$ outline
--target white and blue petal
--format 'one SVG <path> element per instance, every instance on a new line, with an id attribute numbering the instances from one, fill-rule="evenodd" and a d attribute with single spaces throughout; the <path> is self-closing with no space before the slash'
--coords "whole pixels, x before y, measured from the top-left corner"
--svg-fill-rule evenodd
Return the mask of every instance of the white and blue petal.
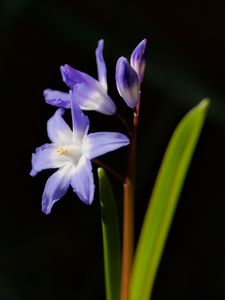
<path id="1" fill-rule="evenodd" d="M 74 96 L 72 96 L 71 107 L 72 120 L 73 134 L 73 144 L 80 143 L 81 145 L 83 137 L 87 134 L 89 127 L 90 123 L 88 117 L 84 115 L 80 108 L 77 104 L 77 99 L 74 99 Z"/>
<path id="2" fill-rule="evenodd" d="M 123 134 L 115 132 L 99 132 L 95 133 L 90 133 L 86 138 L 84 142 L 83 149 L 84 156 L 85 155 L 90 159 L 97 157 L 109 152 L 113 151 L 129 144 L 130 142 L 128 137 Z"/>
<path id="3" fill-rule="evenodd" d="M 104 59 L 103 53 L 104 41 L 102 38 L 100 41 L 99 39 L 98 45 L 95 52 L 96 56 L 96 60 L 98 72 L 98 80 L 102 86 L 105 91 L 107 92 L 107 74 L 106 65 Z"/>
<path id="4" fill-rule="evenodd" d="M 68 164 L 61 168 L 52 175 L 49 178 L 46 183 L 42 198 L 42 210 L 45 214 L 49 214 L 51 211 L 53 205 L 65 195 L 69 187 L 70 186 L 72 173 L 71 172 L 73 166 L 69 164 Z"/>
<path id="5" fill-rule="evenodd" d="M 92 166 L 90 160 L 89 160 L 83 156 L 79 161 L 72 176 L 71 185 L 74 191 L 78 196 L 84 203 L 89 205 L 92 204 L 94 196 L 94 192 L 95 188 L 92 170 Z"/>
<path id="6" fill-rule="evenodd" d="M 139 96 L 139 91 L 140 87 L 138 75 L 130 65 L 125 57 L 120 57 L 117 62 L 116 69 L 116 81 L 117 89 L 120 95 L 124 100 L 126 103 L 130 108 L 134 108 L 138 104 Z"/>
<path id="7" fill-rule="evenodd" d="M 74 85 L 78 83 L 81 83 L 83 79 L 84 80 L 79 71 L 78 71 L 67 64 L 65 65 L 60 67 L 60 69 L 62 77 L 63 80 L 70 89 L 73 89 Z"/>
<path id="8" fill-rule="evenodd" d="M 89 85 L 93 87 L 91 88 L 96 88 L 94 87 L 100 83 L 95 79 L 89 75 L 83 72 L 76 70 L 67 64 L 65 65 L 60 67 L 60 69 L 62 76 L 63 81 L 64 81 L 71 90 L 73 90 L 74 86 L 77 84 L 82 84 L 84 83 Z"/>
<path id="9" fill-rule="evenodd" d="M 137 46 L 134 50 L 131 55 L 130 61 L 131 67 L 135 70 L 138 75 L 140 82 L 141 83 L 143 79 L 145 68 L 146 62 L 147 44 L 147 40 L 145 39 L 143 39 Z"/>
<path id="10" fill-rule="evenodd" d="M 45 89 L 43 93 L 46 103 L 50 104 L 57 107 L 68 108 L 70 108 L 71 104 L 71 94 L 69 93 L 58 91 L 57 90 Z"/>
<path id="11" fill-rule="evenodd" d="M 72 132 L 69 126 L 64 120 L 62 117 L 62 116 L 64 113 L 64 109 L 60 108 L 55 113 L 48 121 L 47 124 L 47 130 L 49 138 L 52 142 L 56 144 L 61 146 L 71 144 L 72 142 Z"/>
<path id="12" fill-rule="evenodd" d="M 100 84 L 99 82 L 94 88 L 90 85 L 86 84 L 78 84 L 74 86 L 73 95 L 74 98 L 76 102 L 82 110 L 94 110 L 99 112 L 103 114 L 110 115 L 114 114 L 116 111 L 116 107 L 114 103 L 110 97 L 109 97 Z"/>
<path id="13" fill-rule="evenodd" d="M 31 176 L 34 176 L 39 172 L 45 169 L 55 168 L 59 168 L 65 165 L 67 160 L 68 159 L 64 156 L 60 155 L 57 153 L 57 147 L 53 144 L 46 144 L 39 147 L 37 148 L 35 153 L 32 154 L 32 169 L 30 173 Z"/>
<path id="14" fill-rule="evenodd" d="M 97 51 L 96 57 L 97 59 L 99 75 L 101 78 L 101 83 L 92 77 L 85 73 L 76 70 L 68 65 L 61 66 L 61 71 L 63 80 L 70 88 L 73 92 L 75 100 L 79 107 L 83 110 L 94 110 L 107 115 L 111 115 L 115 113 L 116 107 L 114 103 L 107 93 L 103 83 L 104 79 L 106 82 L 106 68 L 104 72 L 104 59 L 102 63 L 100 61 L 103 57 L 101 47 L 101 42 L 99 47 L 100 47 Z"/>

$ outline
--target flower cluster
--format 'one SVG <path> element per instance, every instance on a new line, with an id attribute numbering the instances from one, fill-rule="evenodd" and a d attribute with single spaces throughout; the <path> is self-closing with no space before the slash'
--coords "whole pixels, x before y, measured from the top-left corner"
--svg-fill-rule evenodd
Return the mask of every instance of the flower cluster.
<path id="1" fill-rule="evenodd" d="M 35 150 L 37 151 L 32 154 L 32 169 L 30 175 L 34 176 L 39 172 L 45 169 L 54 168 L 58 169 L 54 174 L 50 176 L 46 183 L 42 198 L 42 212 L 49 214 L 54 203 L 63 197 L 70 185 L 81 200 L 87 204 L 91 204 L 93 200 L 95 187 L 93 177 L 91 160 L 106 153 L 127 145 L 130 143 L 128 137 L 123 134 L 115 132 L 104 132 L 88 133 L 90 123 L 88 118 L 81 110 L 93 110 L 106 115 L 113 115 L 116 111 L 116 107 L 113 101 L 108 94 L 107 75 L 106 66 L 103 55 L 103 50 L 104 42 L 100 39 L 96 51 L 96 58 L 98 73 L 98 80 L 87 74 L 77 70 L 68 65 L 61 66 L 60 69 L 63 80 L 69 89 L 67 93 L 55 90 L 48 89 L 44 90 L 44 96 L 46 103 L 59 107 L 51 118 L 47 121 L 47 132 L 51 143 L 45 144 Z M 138 103 L 139 99 L 140 85 L 143 77 L 145 66 L 146 44 L 146 40 L 143 40 L 135 49 L 131 56 L 130 63 L 123 57 L 119 58 L 116 68 L 116 84 L 119 93 L 129 107 L 134 108 Z M 72 120 L 72 130 L 62 117 L 66 109 L 70 109 Z"/>

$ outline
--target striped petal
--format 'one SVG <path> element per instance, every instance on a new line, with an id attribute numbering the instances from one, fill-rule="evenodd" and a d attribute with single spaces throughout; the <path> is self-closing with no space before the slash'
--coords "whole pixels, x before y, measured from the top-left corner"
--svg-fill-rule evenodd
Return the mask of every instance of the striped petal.
<path id="1" fill-rule="evenodd" d="M 146 63 L 147 45 L 147 40 L 145 39 L 143 39 L 137 46 L 134 50 L 131 55 L 130 61 L 131 67 L 135 70 L 138 75 L 140 82 L 141 83 L 143 79 Z"/>
<path id="2" fill-rule="evenodd" d="M 124 100 L 126 103 L 130 108 L 134 108 L 138 104 L 139 94 L 139 81 L 137 73 L 133 69 L 128 62 L 126 58 L 122 57 L 118 59 L 116 67 L 116 81 L 117 89 L 120 95 Z"/>
<path id="3" fill-rule="evenodd" d="M 67 123 L 66 123 L 62 117 L 62 116 L 64 113 L 64 109 L 60 108 L 55 113 L 48 121 L 47 124 L 47 129 L 48 135 L 51 141 L 56 144 L 61 146 L 71 144 L 72 142 L 72 132 L 70 128 Z"/>
<path id="4" fill-rule="evenodd" d="M 45 214 L 49 214 L 55 202 L 56 202 L 62 198 L 66 193 L 70 185 L 71 181 L 71 175 L 72 177 L 71 170 L 72 167 L 69 163 L 62 168 L 57 171 L 52 175 L 49 178 L 46 183 L 42 198 L 42 210 Z"/>
<path id="5" fill-rule="evenodd" d="M 81 144 L 83 137 L 87 134 L 89 127 L 90 123 L 88 117 L 83 114 L 83 113 L 77 104 L 77 102 L 72 96 L 71 107 L 72 120 L 73 132 L 73 142 L 74 144 L 78 143 Z"/>
<path id="6" fill-rule="evenodd" d="M 84 143 L 83 150 L 85 155 L 90 159 L 94 158 L 109 152 L 113 151 L 129 144 L 130 142 L 127 136 L 124 135 L 120 133 L 114 132 L 99 132 L 95 133 L 92 133 L 88 135 Z"/>
<path id="7" fill-rule="evenodd" d="M 100 84 L 99 82 L 97 86 L 93 87 L 93 86 L 85 84 L 81 84 L 75 85 L 73 92 L 74 101 L 76 101 L 76 102 L 82 110 L 94 110 L 107 115 L 111 115 L 115 113 L 116 109 L 116 107 L 114 103 L 110 97 L 109 97 Z"/>
<path id="8" fill-rule="evenodd" d="M 89 205 L 92 204 L 94 196 L 94 192 L 95 188 L 92 170 L 92 166 L 90 160 L 84 157 L 82 157 L 79 162 L 72 177 L 71 184 L 72 187 L 74 191 L 78 196 L 84 203 Z"/>
<path id="9" fill-rule="evenodd" d="M 60 69 L 62 76 L 63 81 L 64 81 L 71 90 L 73 90 L 74 86 L 77 84 L 82 84 L 84 83 L 90 85 L 94 88 L 95 86 L 99 84 L 99 82 L 95 79 L 89 75 L 83 72 L 76 70 L 67 64 L 65 65 L 60 67 Z"/>

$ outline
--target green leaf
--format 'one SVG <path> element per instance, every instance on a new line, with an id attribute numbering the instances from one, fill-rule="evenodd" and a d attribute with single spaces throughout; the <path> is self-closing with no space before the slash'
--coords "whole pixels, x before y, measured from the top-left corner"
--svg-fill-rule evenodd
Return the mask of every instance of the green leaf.
<path id="1" fill-rule="evenodd" d="M 104 169 L 100 168 L 98 170 L 99 184 L 99 188 L 101 211 L 102 230 L 103 236 L 104 265 L 105 272 L 106 300 L 119 300 L 120 292 L 121 265 L 121 257 L 120 234 L 119 227 L 118 218 L 115 201 L 111 186 Z"/>
<path id="2" fill-rule="evenodd" d="M 187 113 L 178 125 L 171 138 L 163 159 L 156 181 L 145 217 L 140 236 L 134 261 L 131 278 L 130 291 L 130 300 L 150 300 L 154 282 L 159 264 L 174 214 L 177 203 L 184 181 L 193 153 L 201 131 L 209 105 L 209 99 L 204 99 L 195 107 Z"/>

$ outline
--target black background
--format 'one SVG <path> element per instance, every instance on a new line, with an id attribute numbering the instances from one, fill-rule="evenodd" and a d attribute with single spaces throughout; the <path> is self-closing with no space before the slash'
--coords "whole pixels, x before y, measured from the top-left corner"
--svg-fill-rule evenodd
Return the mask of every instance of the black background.
<path id="1" fill-rule="evenodd" d="M 108 69 L 109 93 L 124 114 L 126 108 L 116 91 L 114 78 L 115 64 L 119 56 L 129 56 L 138 42 L 145 37 L 150 41 L 146 73 L 142 87 L 141 117 L 138 137 L 136 217 L 136 238 L 139 232 L 148 200 L 166 145 L 177 123 L 187 111 L 205 97 L 211 97 L 211 107 L 185 183 L 156 280 L 152 299 L 193 300 L 208 299 L 221 300 L 225 298 L 225 201 L 224 197 L 225 175 L 225 32 L 224 1 L 114 1 L 75 1 L 1 0 L 1 41 L 0 45 L 1 95 L 1 147 L 0 248 L 0 300 L 105 299 L 101 232 L 98 197 L 92 206 L 86 207 L 71 191 L 54 206 L 51 215 L 46 216 L 41 212 L 40 201 L 45 182 L 51 172 L 43 172 L 35 178 L 29 177 L 31 154 L 36 147 L 48 141 L 46 130 L 46 122 L 56 109 L 45 104 L 42 93 L 45 88 L 67 90 L 60 77 L 59 66 L 66 63 L 97 77 L 94 52 L 99 38 L 105 38 L 104 54 Z M 92 130 L 124 130 L 115 119 L 90 112 Z M 114 166 L 119 171 L 124 172 L 126 149 L 102 157 L 103 161 Z M 121 191 L 116 181 L 112 179 L 115 191 L 119 197 Z M 120 197 L 117 205 L 122 206 Z"/>

